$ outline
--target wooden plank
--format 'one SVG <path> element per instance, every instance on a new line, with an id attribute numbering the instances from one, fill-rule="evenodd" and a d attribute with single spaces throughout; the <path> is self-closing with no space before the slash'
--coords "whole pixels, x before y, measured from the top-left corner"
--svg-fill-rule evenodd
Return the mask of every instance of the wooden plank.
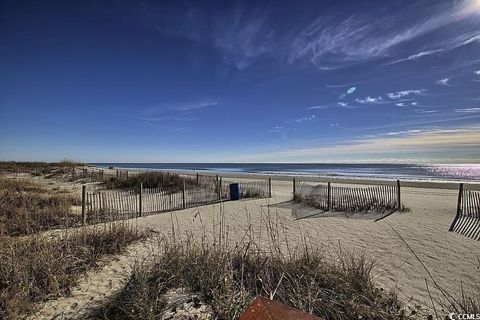
<path id="1" fill-rule="evenodd" d="M 183 179 L 183 183 L 182 196 L 183 209 L 186 209 L 186 201 L 185 194 L 186 184 L 185 179 Z M 217 189 L 218 187 L 218 174 L 217 176 Z"/>
<path id="2" fill-rule="evenodd" d="M 449 231 L 452 231 L 461 214 L 462 205 L 463 187 L 463 183 L 460 183 L 459 187 L 459 191 L 457 201 L 457 212 L 455 217 L 449 229 Z"/>
<path id="3" fill-rule="evenodd" d="M 327 184 L 327 211 L 334 211 L 332 210 L 331 195 L 331 184 L 329 181 Z"/>
<path id="4" fill-rule="evenodd" d="M 259 296 L 257 296 L 250 305 L 240 317 L 239 320 L 321 320 L 323 319 L 313 315 L 305 312 L 266 298 Z"/>
<path id="5" fill-rule="evenodd" d="M 82 224 L 84 224 L 85 225 L 87 221 L 85 202 L 86 202 L 86 185 L 83 185 L 82 188 Z"/>
<path id="6" fill-rule="evenodd" d="M 139 205 L 138 203 L 139 209 L 139 215 L 141 218 L 142 214 L 142 207 L 143 203 L 142 203 L 143 187 L 143 183 L 140 183 L 139 198 Z"/>

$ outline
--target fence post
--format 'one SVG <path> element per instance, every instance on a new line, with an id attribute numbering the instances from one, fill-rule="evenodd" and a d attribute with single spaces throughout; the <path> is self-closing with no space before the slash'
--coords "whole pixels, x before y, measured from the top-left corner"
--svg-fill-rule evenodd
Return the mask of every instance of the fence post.
<path id="1" fill-rule="evenodd" d="M 329 181 L 327 184 L 327 211 L 330 211 L 331 209 L 331 184 Z"/>
<path id="2" fill-rule="evenodd" d="M 268 178 L 268 186 L 269 198 L 273 197 L 272 196 L 272 191 L 271 178 Z"/>
<path id="3" fill-rule="evenodd" d="M 82 185 L 82 220 L 82 224 L 85 225 L 86 223 L 87 218 L 86 215 L 86 185 Z"/>
<path id="4" fill-rule="evenodd" d="M 72 180 L 75 180 L 75 166 L 73 166 L 72 169 Z"/>
<path id="5" fill-rule="evenodd" d="M 119 171 L 117 168 L 116 173 L 116 178 L 118 181 L 119 177 Z"/>
<path id="6" fill-rule="evenodd" d="M 461 213 L 461 205 L 463 193 L 463 183 L 460 183 L 459 187 L 459 191 L 457 203 L 457 210 L 456 215 L 449 229 L 449 231 L 452 231 Z"/>
<path id="7" fill-rule="evenodd" d="M 397 180 L 397 207 L 399 211 L 401 208 L 401 197 L 400 184 L 400 180 Z"/>
<path id="8" fill-rule="evenodd" d="M 220 177 L 219 184 L 219 199 L 221 202 L 222 198 L 222 177 Z"/>
<path id="9" fill-rule="evenodd" d="M 142 202 L 143 190 L 143 183 L 140 183 L 139 198 L 139 215 L 141 218 L 143 209 L 142 206 L 142 204 L 143 200 Z"/>
<path id="10" fill-rule="evenodd" d="M 296 197 L 296 179 L 294 176 L 293 181 L 293 198 L 295 201 Z"/>
<path id="11" fill-rule="evenodd" d="M 103 182 L 104 178 L 104 170 L 101 170 L 101 179 Z"/>
<path id="12" fill-rule="evenodd" d="M 216 178 L 216 182 L 215 186 L 217 195 L 217 200 L 220 200 L 219 187 L 219 176 L 217 173 Z"/>
<path id="13" fill-rule="evenodd" d="M 125 171 L 125 179 L 128 180 L 128 171 L 129 170 Z"/>
<path id="14" fill-rule="evenodd" d="M 186 209 L 186 200 L 185 196 L 186 186 L 185 178 L 183 178 L 183 182 L 182 197 L 183 209 Z"/>
<path id="15" fill-rule="evenodd" d="M 199 174 L 197 171 L 196 176 L 196 183 L 198 186 L 199 182 Z"/>

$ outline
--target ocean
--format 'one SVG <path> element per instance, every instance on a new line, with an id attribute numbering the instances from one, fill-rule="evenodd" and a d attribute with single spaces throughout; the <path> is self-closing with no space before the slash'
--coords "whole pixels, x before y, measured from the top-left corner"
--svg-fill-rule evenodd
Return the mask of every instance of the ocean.
<path id="1" fill-rule="evenodd" d="M 278 175 L 324 177 L 329 177 L 365 179 L 395 179 L 419 181 L 463 181 L 480 182 L 480 164 L 359 164 L 305 163 L 91 163 L 94 165 L 106 168 L 110 166 L 117 168 L 129 169 L 175 171 L 190 172 L 203 172 L 232 173 Z"/>

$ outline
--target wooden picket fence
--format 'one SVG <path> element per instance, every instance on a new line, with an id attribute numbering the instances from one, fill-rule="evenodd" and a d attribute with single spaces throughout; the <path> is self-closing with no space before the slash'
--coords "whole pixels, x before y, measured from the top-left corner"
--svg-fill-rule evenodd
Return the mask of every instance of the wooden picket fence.
<path id="1" fill-rule="evenodd" d="M 230 197 L 230 190 L 229 185 L 232 183 L 238 183 L 240 187 L 240 194 L 241 198 L 254 198 L 258 197 L 261 198 L 268 197 L 272 197 L 271 188 L 271 179 L 263 179 L 244 181 L 236 181 L 232 179 L 222 180 L 222 194 L 226 194 L 229 199 Z"/>
<path id="2" fill-rule="evenodd" d="M 480 241 L 480 192 L 478 191 L 467 190 L 461 182 L 459 189 L 456 216 L 453 221 L 449 229 L 449 230 L 471 238 Z"/>
<path id="3" fill-rule="evenodd" d="M 329 182 L 325 184 L 312 184 L 304 182 L 298 182 L 294 177 L 293 182 L 293 187 L 294 201 L 316 208 L 326 211 L 349 212 L 376 212 L 383 213 L 388 211 L 400 209 L 401 202 L 400 195 L 400 181 L 397 180 L 396 184 L 364 187 L 358 186 L 334 186 Z"/>
<path id="4" fill-rule="evenodd" d="M 204 183 L 186 188 L 185 179 L 184 180 L 183 190 L 163 188 L 144 188 L 141 184 L 137 190 L 131 190 L 127 191 L 119 190 L 100 190 L 88 192 L 85 185 L 82 188 L 82 222 L 85 224 L 133 218 L 150 214 L 179 210 L 211 204 L 230 199 L 230 195 L 229 184 L 234 182 L 230 180 L 226 181 L 222 181 L 222 177 L 218 177 L 204 176 Z M 246 182 L 238 182 L 240 185 L 242 198 L 261 197 L 267 197 L 271 196 L 271 180 L 254 180 Z M 201 175 L 197 175 L 198 179 L 202 179 Z"/>
<path id="5" fill-rule="evenodd" d="M 72 167 L 70 175 L 71 175 L 71 180 L 73 181 L 81 179 L 90 182 L 99 182 L 104 181 L 105 177 L 105 173 L 104 170 L 99 169 L 95 168 L 87 168 L 89 169 L 82 167 L 80 168 L 76 167 Z"/>

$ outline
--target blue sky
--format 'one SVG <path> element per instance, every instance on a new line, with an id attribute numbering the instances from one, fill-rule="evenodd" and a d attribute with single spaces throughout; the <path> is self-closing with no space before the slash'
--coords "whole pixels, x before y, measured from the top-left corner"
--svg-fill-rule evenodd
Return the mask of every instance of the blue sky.
<path id="1" fill-rule="evenodd" d="M 11 1 L 0 1 L 0 159 L 58 161 L 65 158 L 84 161 L 209 162 L 239 161 L 258 162 L 480 162 L 480 1 L 223 1 Z"/>

